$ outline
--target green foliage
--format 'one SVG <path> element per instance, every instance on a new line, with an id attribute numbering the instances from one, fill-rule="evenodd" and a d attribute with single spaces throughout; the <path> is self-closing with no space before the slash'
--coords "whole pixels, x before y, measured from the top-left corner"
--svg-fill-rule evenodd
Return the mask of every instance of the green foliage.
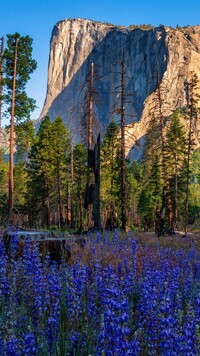
<path id="1" fill-rule="evenodd" d="M 16 33 L 12 35 L 7 35 L 7 47 L 4 52 L 3 71 L 3 100 L 6 106 L 6 112 L 10 114 L 11 112 L 12 90 L 14 71 L 14 62 L 16 42 L 16 37 L 18 40 L 17 67 L 16 79 L 15 100 L 15 117 L 17 121 L 30 118 L 30 113 L 36 108 L 35 100 L 28 97 L 26 93 L 25 88 L 30 76 L 37 66 L 36 61 L 32 57 L 32 39 L 28 36 L 20 36 L 19 33 Z"/>
<path id="2" fill-rule="evenodd" d="M 40 126 L 39 130 L 36 136 L 35 142 L 32 147 L 31 150 L 31 163 L 33 164 L 33 168 L 36 169 L 36 174 L 42 176 L 43 176 L 44 180 L 52 181 L 51 180 L 52 164 L 51 160 L 53 155 L 54 154 L 53 149 L 51 142 L 52 134 L 51 136 L 52 125 L 48 117 L 45 117 L 42 122 Z"/>
<path id="3" fill-rule="evenodd" d="M 142 226 L 147 230 L 154 228 L 155 215 L 157 209 L 161 206 L 162 200 L 162 185 L 160 167 L 160 158 L 159 154 L 155 154 L 154 158 L 151 162 L 146 162 L 145 160 L 141 163 L 140 172 L 141 178 L 139 184 L 139 188 L 140 192 L 138 200 L 138 213 L 140 217 Z"/>
<path id="4" fill-rule="evenodd" d="M 199 97 L 198 91 L 198 87 L 199 83 L 197 74 L 193 72 L 191 72 L 191 78 L 186 84 L 187 101 L 186 114 L 186 118 L 189 124 L 188 126 L 187 145 L 186 169 L 186 186 L 185 209 L 185 234 L 187 234 L 189 219 L 189 187 L 190 177 L 191 155 L 194 149 L 194 131 L 196 130 L 197 124 L 198 113 L 199 109 L 198 106 L 200 95 Z"/>
<path id="5" fill-rule="evenodd" d="M 154 29 L 155 27 L 153 25 L 149 24 L 140 24 L 138 25 L 130 25 L 128 26 L 128 30 L 130 30 L 139 29 L 148 31 Z"/>
<path id="6" fill-rule="evenodd" d="M 50 195 L 49 189 L 51 182 L 52 184 L 51 175 L 52 171 L 51 156 L 53 153 L 51 149 L 51 127 L 52 125 L 48 117 L 45 117 L 42 122 L 40 126 L 39 130 L 36 136 L 35 141 L 31 148 L 29 159 L 30 159 L 29 166 L 29 170 L 30 182 L 28 186 L 28 193 L 27 197 L 30 220 L 31 224 L 34 224 L 37 220 L 43 225 L 48 225 L 48 220 L 47 216 L 49 211 L 48 212 L 47 206 L 49 203 Z"/>
<path id="7" fill-rule="evenodd" d="M 22 161 L 18 161 L 15 166 L 14 171 L 14 189 L 15 193 L 14 198 L 14 213 L 21 215 L 23 215 L 27 214 L 26 198 L 27 194 L 27 187 L 29 178 L 28 177 L 28 173 L 23 162 Z"/>
<path id="8" fill-rule="evenodd" d="M 200 148 L 197 148 L 192 155 L 191 160 L 191 183 L 196 183 L 200 184 Z"/>
<path id="9" fill-rule="evenodd" d="M 62 117 L 57 117 L 54 121 L 52 125 L 51 136 L 51 144 L 54 152 L 51 158 L 51 162 L 53 170 L 52 169 L 52 174 L 55 180 L 56 184 L 56 189 L 55 202 L 57 206 L 57 214 L 59 215 L 58 222 L 58 227 L 64 227 L 63 206 L 63 202 L 66 197 L 66 170 L 67 154 L 69 157 L 69 149 L 70 145 L 69 134 L 61 118 Z"/>
<path id="10" fill-rule="evenodd" d="M 189 222 L 190 224 L 194 224 L 200 227 L 200 149 L 197 149 L 193 154 L 191 158 L 191 174 L 189 190 Z"/>
<path id="11" fill-rule="evenodd" d="M 76 229 L 81 230 L 83 229 L 84 225 L 84 221 L 86 217 L 86 211 L 84 208 L 85 191 L 87 178 L 87 151 L 85 147 L 80 143 L 74 147 L 74 182 L 73 186 L 74 200 L 75 225 Z"/>
<path id="12" fill-rule="evenodd" d="M 29 120 L 30 112 L 35 106 L 34 100 L 28 98 L 25 92 L 26 83 L 36 66 L 36 62 L 31 58 L 32 48 L 32 41 L 28 36 L 24 37 L 17 34 L 8 36 L 7 48 L 5 52 L 4 76 L 3 80 L 4 90 L 3 97 L 8 113 L 10 113 L 12 92 L 13 66 L 16 36 L 19 40 L 16 85 L 16 94 L 15 113 L 16 153 L 17 163 L 14 170 L 15 184 L 14 211 L 25 216 L 28 212 L 30 225 L 47 226 L 53 225 L 59 228 L 66 226 L 68 220 L 69 204 L 69 192 L 73 192 L 73 205 L 75 229 L 83 230 L 86 225 L 86 209 L 84 209 L 85 191 L 87 180 L 87 149 L 81 144 L 74 146 L 74 181 L 70 182 L 70 145 L 69 134 L 61 118 L 57 117 L 52 124 L 48 117 L 44 118 L 35 137 L 33 123 Z M 200 149 L 193 152 L 195 147 L 193 133 L 196 129 L 197 111 L 197 96 L 195 92 L 198 78 L 194 75 L 188 85 L 188 104 L 184 111 L 176 110 L 169 118 L 165 114 L 166 106 L 164 101 L 165 95 L 165 88 L 158 82 L 158 87 L 156 91 L 154 106 L 150 112 L 150 123 L 147 134 L 143 160 L 140 164 L 135 161 L 131 163 L 126 159 L 126 201 L 127 225 L 132 226 L 139 226 L 148 230 L 154 228 L 156 224 L 156 212 L 165 205 L 168 218 L 167 224 L 171 227 L 184 226 L 185 196 L 188 182 L 189 204 L 189 224 L 200 224 Z M 119 128 L 115 122 L 111 122 L 106 131 L 101 148 L 101 206 L 102 222 L 105 227 L 108 218 L 113 217 L 118 226 L 120 225 L 121 205 L 121 154 Z M 8 164 L 3 161 L 4 153 L 1 149 L 0 156 L 0 218 L 3 222 L 7 213 L 8 169 Z M 186 122 L 184 127 L 180 121 L 185 118 Z M 94 89 L 91 95 L 97 94 Z M 88 116 L 88 109 L 84 115 Z"/>
<path id="13" fill-rule="evenodd" d="M 54 121 L 52 124 L 51 135 L 51 145 L 53 150 L 55 150 L 52 157 L 53 159 L 52 163 L 53 163 L 56 168 L 58 164 L 62 164 L 65 163 L 66 156 L 66 152 L 69 152 L 69 147 L 70 143 L 69 138 L 69 134 L 63 121 L 61 117 L 58 116 Z"/>
<path id="14" fill-rule="evenodd" d="M 115 209 L 115 213 L 119 213 L 120 205 L 120 179 L 121 175 L 120 154 L 120 141 L 118 133 L 119 129 L 116 123 L 113 120 L 108 126 L 106 132 L 102 145 L 101 150 L 101 201 L 102 209 L 104 213 L 103 221 L 105 222 L 105 219 L 109 217 L 111 206 L 114 205 Z"/>
<path id="15" fill-rule="evenodd" d="M 67 168 L 66 170 L 67 156 L 69 153 L 69 134 L 61 118 L 57 117 L 52 124 L 47 116 L 45 117 L 42 122 L 30 152 L 30 162 L 29 173 L 30 177 L 29 190 L 29 213 L 32 218 L 33 222 L 37 219 L 42 223 L 40 224 L 50 226 L 51 221 L 59 225 L 63 223 L 63 199 L 66 199 L 66 184 Z M 33 207 L 32 203 L 34 203 L 34 212 Z"/>
<path id="16" fill-rule="evenodd" d="M 139 188 L 140 172 L 139 168 L 139 164 L 134 160 L 127 168 L 127 225 L 129 226 L 133 225 L 137 227 L 139 223 L 138 218 L 138 206 Z"/>
<path id="17" fill-rule="evenodd" d="M 32 144 L 33 144 L 34 136 L 34 126 L 32 121 L 30 120 L 25 120 L 24 122 L 18 123 L 15 126 L 15 132 L 16 136 L 15 140 L 16 146 L 16 156 L 17 160 L 26 160 Z"/>
<path id="18" fill-rule="evenodd" d="M 184 127 L 180 120 L 181 114 L 179 110 L 176 110 L 169 118 L 166 133 L 165 157 L 166 169 L 166 191 L 168 215 L 168 222 L 169 226 L 173 229 L 177 229 L 178 210 L 181 211 L 183 210 L 183 205 L 179 203 L 183 201 L 183 196 L 184 198 L 186 179 L 185 180 L 186 172 L 186 163 L 187 145 L 185 128 Z"/>
<path id="19" fill-rule="evenodd" d="M 152 119 L 148 129 L 144 151 L 143 159 L 141 163 L 141 178 L 139 184 L 140 190 L 140 194 L 138 204 L 138 212 L 140 216 L 142 222 L 147 230 L 151 228 L 154 229 L 155 215 L 158 208 L 159 210 L 162 204 L 163 178 L 162 150 L 162 145 L 161 138 L 159 121 L 157 117 L 152 117 Z"/>

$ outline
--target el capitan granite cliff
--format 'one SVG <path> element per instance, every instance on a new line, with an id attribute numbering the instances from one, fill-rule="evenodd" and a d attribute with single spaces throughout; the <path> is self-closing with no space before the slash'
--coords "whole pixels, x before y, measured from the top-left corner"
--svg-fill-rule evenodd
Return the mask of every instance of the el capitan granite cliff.
<path id="1" fill-rule="evenodd" d="M 47 114 L 52 121 L 60 114 L 69 129 L 70 110 L 73 110 L 73 127 L 76 141 L 80 139 L 81 133 L 79 129 L 83 103 L 86 87 L 86 82 L 90 68 L 90 64 L 94 63 L 98 68 L 99 79 L 95 83 L 95 88 L 99 95 L 99 100 L 94 105 L 94 111 L 103 131 L 110 121 L 120 119 L 115 115 L 110 116 L 116 101 L 120 104 L 120 96 L 114 93 L 120 84 L 120 77 L 122 54 L 124 50 L 126 82 L 125 91 L 134 94 L 126 105 L 125 110 L 128 114 L 125 119 L 128 126 L 128 134 L 126 139 L 127 153 L 134 144 L 136 138 L 141 143 L 139 146 L 135 145 L 134 152 L 135 159 L 141 157 L 145 134 L 148 126 L 150 112 L 155 100 L 155 93 L 159 80 L 165 89 L 164 100 L 166 104 L 166 114 L 171 114 L 176 108 L 186 105 L 185 81 L 190 79 L 192 70 L 200 77 L 200 26 L 187 27 L 178 29 L 173 29 L 163 26 L 149 29 L 135 28 L 134 29 L 77 18 L 64 20 L 57 23 L 53 30 L 51 39 L 48 74 L 47 95 L 40 119 Z"/>

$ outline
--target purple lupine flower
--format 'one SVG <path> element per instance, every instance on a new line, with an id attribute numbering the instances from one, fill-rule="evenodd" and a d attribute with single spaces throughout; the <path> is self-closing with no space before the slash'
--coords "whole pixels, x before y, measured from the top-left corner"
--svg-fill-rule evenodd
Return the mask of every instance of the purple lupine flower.
<path id="1" fill-rule="evenodd" d="M 49 271 L 47 275 L 47 281 L 49 289 L 50 297 L 49 295 L 50 301 L 50 307 L 49 316 L 47 319 L 47 328 L 46 332 L 48 341 L 49 350 L 50 354 L 53 352 L 54 346 L 59 339 L 60 333 L 59 335 L 60 313 L 60 307 L 61 309 L 60 301 L 62 289 L 61 282 L 59 276 L 58 268 L 56 263 L 53 263 L 50 267 Z"/>
<path id="2" fill-rule="evenodd" d="M 23 337 L 22 347 L 22 351 L 24 356 L 32 356 L 36 355 L 36 346 L 35 337 L 33 333 L 26 333 Z"/>
<path id="3" fill-rule="evenodd" d="M 102 351 L 106 352 L 106 354 L 118 354 L 125 355 L 129 348 L 129 338 L 131 330 L 128 325 L 129 317 L 129 303 L 128 298 L 122 291 L 120 287 L 120 281 L 114 271 L 112 267 L 113 266 L 109 266 L 103 270 L 103 278 L 105 287 L 104 292 L 101 297 L 102 309 L 100 328 L 100 331 L 98 339 L 98 345 L 97 349 L 99 353 Z"/>
<path id="4" fill-rule="evenodd" d="M 19 340 L 15 337 L 14 336 L 10 338 L 6 343 L 5 350 L 6 356 L 20 356 L 22 355 L 20 350 L 19 347 Z"/>
<path id="5" fill-rule="evenodd" d="M 9 280 L 8 282 L 7 275 L 7 264 L 8 258 L 6 255 L 5 251 L 5 247 L 4 243 L 2 239 L 0 239 L 0 300 L 3 299 L 9 295 L 10 287 Z"/>
<path id="6" fill-rule="evenodd" d="M 1 351 L 2 355 L 5 355 L 5 352 L 4 341 L 3 337 L 0 337 L 0 353 Z"/>

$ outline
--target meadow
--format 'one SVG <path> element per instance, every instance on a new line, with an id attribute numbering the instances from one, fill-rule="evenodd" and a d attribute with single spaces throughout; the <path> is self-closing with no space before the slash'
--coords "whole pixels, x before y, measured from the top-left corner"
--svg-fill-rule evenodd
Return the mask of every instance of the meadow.
<path id="1" fill-rule="evenodd" d="M 37 355 L 73 355 L 82 356 L 97 355 L 133 356 L 154 355 L 171 356 L 200 355 L 200 249 L 198 239 L 183 240 L 179 236 L 156 239 L 151 237 L 137 236 L 132 230 L 124 236 L 115 229 L 114 233 L 98 233 L 87 237 L 87 243 L 82 247 L 71 243 L 71 256 L 68 262 L 63 259 L 60 265 L 50 259 L 49 254 L 42 256 L 38 245 L 27 239 L 24 244 L 23 253 L 17 254 L 19 242 L 16 237 L 12 237 L 8 256 L 5 250 L 3 239 L 0 239 L 0 356 Z"/>

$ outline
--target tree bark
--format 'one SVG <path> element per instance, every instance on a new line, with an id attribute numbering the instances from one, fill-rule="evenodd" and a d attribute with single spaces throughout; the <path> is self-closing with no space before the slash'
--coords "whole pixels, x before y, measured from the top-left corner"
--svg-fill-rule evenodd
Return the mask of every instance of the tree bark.
<path id="1" fill-rule="evenodd" d="M 90 97 L 89 106 L 89 111 L 88 130 L 88 167 L 87 176 L 88 174 L 87 181 L 87 186 L 89 187 L 91 183 L 91 175 L 89 165 L 89 153 L 91 149 L 92 151 L 93 141 L 93 134 L 92 130 L 93 120 L 93 90 L 94 70 L 94 65 L 92 62 L 91 66 L 90 77 L 90 84 L 89 93 Z M 87 212 L 88 222 L 88 229 L 89 229 L 93 226 L 92 213 L 92 204 L 88 204 Z"/>
<path id="2" fill-rule="evenodd" d="M 59 216 L 58 214 L 59 218 L 59 227 L 63 228 L 63 216 L 62 205 L 61 188 L 60 170 L 60 164 L 58 161 L 57 170 L 57 179 L 58 195 L 58 204 Z"/>
<path id="3" fill-rule="evenodd" d="M 82 172 L 80 166 L 79 168 L 79 177 L 78 182 L 79 198 L 79 215 L 80 213 L 79 218 L 80 223 L 79 227 L 79 231 L 82 231 L 83 229 L 83 214 L 82 203 L 83 205 L 82 198 Z"/>
<path id="4" fill-rule="evenodd" d="M 121 194 L 122 198 L 121 205 L 121 214 L 122 228 L 125 232 L 126 230 L 126 176 L 125 155 L 125 112 L 124 108 L 125 102 L 125 95 L 124 93 L 125 81 L 124 56 L 124 52 L 121 64 L 122 68 L 121 77 Z"/>
<path id="5" fill-rule="evenodd" d="M 74 207 L 73 194 L 74 176 L 74 166 L 73 149 L 73 141 L 72 124 L 72 110 L 70 113 L 70 204 L 71 216 L 70 227 L 73 228 L 74 228 Z"/>
<path id="6" fill-rule="evenodd" d="M 186 189 L 185 210 L 185 235 L 187 235 L 188 231 L 188 225 L 189 221 L 188 217 L 189 205 L 189 191 L 190 169 L 190 165 L 193 142 L 193 129 L 196 125 L 196 117 L 197 111 L 196 106 L 198 102 L 199 98 L 199 96 L 195 91 L 197 88 L 198 83 L 198 79 L 196 74 L 195 73 L 188 84 L 187 82 L 186 89 L 186 95 L 187 105 L 189 108 L 189 122 L 188 143 L 187 155 L 186 170 Z"/>
<path id="7" fill-rule="evenodd" d="M 188 231 L 188 219 L 189 201 L 189 187 L 190 169 L 190 161 L 191 149 L 192 131 L 192 116 L 193 118 L 192 106 L 190 109 L 189 121 L 189 125 L 188 142 L 187 160 L 186 167 L 186 189 L 185 208 L 185 235 L 187 235 Z"/>
<path id="8" fill-rule="evenodd" d="M 17 65 L 18 45 L 18 39 L 16 36 L 15 49 L 14 63 L 13 74 L 12 95 L 11 109 L 10 130 L 10 148 L 9 169 L 9 221 L 12 222 L 13 220 L 13 208 L 14 202 L 13 204 L 14 198 L 14 148 L 14 144 L 15 146 L 14 137 L 14 127 L 15 107 L 15 97 L 16 85 Z"/>

